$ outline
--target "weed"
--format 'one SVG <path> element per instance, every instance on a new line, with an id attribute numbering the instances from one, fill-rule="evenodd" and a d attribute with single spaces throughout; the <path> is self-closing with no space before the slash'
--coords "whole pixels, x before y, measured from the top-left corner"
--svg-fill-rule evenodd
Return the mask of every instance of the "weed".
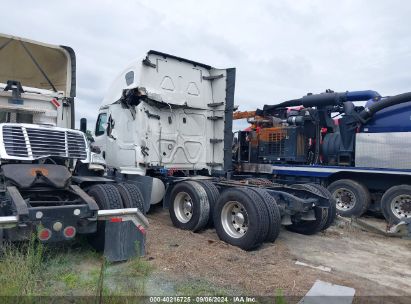
<path id="1" fill-rule="evenodd" d="M 283 292 L 281 289 L 277 289 L 276 291 L 275 302 L 277 304 L 285 304 L 287 303 L 284 297 Z"/>
<path id="2" fill-rule="evenodd" d="M 24 295 L 29 296 L 35 294 L 41 282 L 41 272 L 43 267 L 42 263 L 44 258 L 44 246 L 40 243 L 36 241 L 36 237 L 34 234 L 28 242 L 19 244 L 19 245 L 6 244 L 3 250 L 3 257 L 0 263 L 0 286 L 2 286 L 0 293 L 3 296 L 13 296 Z"/>
<path id="3" fill-rule="evenodd" d="M 133 259 L 128 262 L 128 268 L 127 266 L 128 271 L 127 271 L 129 275 L 140 277 L 146 277 L 152 272 L 153 268 L 153 266 L 147 261 L 140 257 L 138 257 Z"/>
<path id="4" fill-rule="evenodd" d="M 72 288 L 70 289 L 77 287 L 79 283 L 79 275 L 76 274 L 72 272 L 70 272 L 63 275 L 62 275 L 60 279 L 65 283 L 67 287 Z"/>

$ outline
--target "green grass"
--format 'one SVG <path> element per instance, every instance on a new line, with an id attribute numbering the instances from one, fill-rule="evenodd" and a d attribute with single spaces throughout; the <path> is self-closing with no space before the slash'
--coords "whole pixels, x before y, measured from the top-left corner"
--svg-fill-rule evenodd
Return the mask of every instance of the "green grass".
<path id="1" fill-rule="evenodd" d="M 146 260 L 140 257 L 137 257 L 127 262 L 127 271 L 128 275 L 134 276 L 137 277 L 146 277 L 150 275 L 153 270 L 153 266 Z"/>
<path id="2" fill-rule="evenodd" d="M 103 262 L 103 271 L 102 294 L 104 298 L 104 303 L 117 303 L 120 298 L 117 296 L 131 296 L 156 295 L 160 294 L 184 296 L 227 296 L 234 293 L 224 287 L 219 287 L 203 279 L 191 279 L 175 280 L 171 278 L 165 278 L 162 272 L 157 271 L 151 263 L 144 257 L 136 257 L 124 263 L 109 263 L 99 254 L 85 244 L 74 244 L 59 246 L 44 246 L 33 237 L 29 242 L 20 243 L 17 245 L 9 244 L 5 246 L 3 253 L 0 257 L 0 296 L 73 296 L 77 295 L 99 297 L 101 267 Z"/>
<path id="3" fill-rule="evenodd" d="M 62 281 L 66 284 L 66 286 L 72 289 L 78 286 L 80 282 L 80 278 L 78 274 L 71 272 L 70 272 L 61 276 L 60 279 Z"/>
<path id="4" fill-rule="evenodd" d="M 16 245 L 5 244 L 2 253 L 0 265 L 0 296 L 15 296 L 19 295 L 30 296 L 35 295 L 41 286 L 42 285 L 41 274 L 44 267 L 43 263 L 45 254 L 44 246 L 43 246 L 35 241 L 35 237 L 32 237 L 30 241 Z"/>

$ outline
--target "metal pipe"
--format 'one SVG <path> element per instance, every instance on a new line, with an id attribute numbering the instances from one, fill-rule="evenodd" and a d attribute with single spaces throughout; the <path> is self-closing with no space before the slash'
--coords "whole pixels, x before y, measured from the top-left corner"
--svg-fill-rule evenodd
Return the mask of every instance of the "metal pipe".
<path id="1" fill-rule="evenodd" d="M 338 105 L 344 102 L 349 101 L 364 101 L 372 99 L 379 99 L 382 97 L 378 92 L 370 90 L 363 90 L 365 91 L 341 92 L 340 93 L 334 92 L 328 92 L 317 94 L 310 94 L 298 99 L 289 100 L 275 105 L 264 105 L 263 112 L 268 112 L 275 109 L 295 106 L 314 107 L 334 105 Z"/>
<path id="2" fill-rule="evenodd" d="M 0 227 L 4 225 L 6 226 L 9 225 L 13 225 L 18 223 L 18 216 L 1 216 L 0 219 Z"/>
<path id="3" fill-rule="evenodd" d="M 411 92 L 406 92 L 408 93 L 404 93 L 390 97 L 389 97 L 385 99 L 374 103 L 370 106 L 366 108 L 362 111 L 359 114 L 361 118 L 366 120 L 372 117 L 375 113 L 384 109 L 391 106 L 396 105 L 407 102 L 411 102 Z"/>
<path id="4" fill-rule="evenodd" d="M 149 224 L 147 219 L 141 211 L 137 208 L 126 208 L 124 209 L 116 209 L 102 210 L 98 210 L 98 215 L 97 213 L 98 220 L 105 220 L 115 216 L 120 217 L 124 216 L 125 217 L 132 216 L 137 217 L 146 227 Z"/>
<path id="5" fill-rule="evenodd" d="M 137 214 L 139 210 L 136 208 L 126 208 L 124 209 L 114 209 L 102 210 L 98 210 L 98 217 L 121 216 L 119 215 L 130 215 Z"/>

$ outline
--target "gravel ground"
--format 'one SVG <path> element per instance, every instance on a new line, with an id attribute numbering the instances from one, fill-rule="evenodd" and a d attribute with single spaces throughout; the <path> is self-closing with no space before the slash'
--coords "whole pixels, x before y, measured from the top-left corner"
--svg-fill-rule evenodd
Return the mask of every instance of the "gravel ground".
<path id="1" fill-rule="evenodd" d="M 150 227 L 148 231 L 147 254 L 148 259 L 164 276 L 178 281 L 203 280 L 227 290 L 240 291 L 245 295 L 264 296 L 274 296 L 280 290 L 286 296 L 303 296 L 317 279 L 356 288 L 356 296 L 411 296 L 411 240 L 385 237 L 343 225 L 332 226 L 327 232 L 311 236 L 300 235 L 283 230 L 274 244 L 267 244 L 255 251 L 247 252 L 220 241 L 213 229 L 198 233 L 180 230 L 173 227 L 167 211 L 159 208 L 149 213 Z M 317 266 L 321 265 L 331 267 L 331 273 L 302 266 L 294 265 L 297 260 Z M 395 302 L 402 301 L 407 302 L 404 297 L 398 297 Z"/>

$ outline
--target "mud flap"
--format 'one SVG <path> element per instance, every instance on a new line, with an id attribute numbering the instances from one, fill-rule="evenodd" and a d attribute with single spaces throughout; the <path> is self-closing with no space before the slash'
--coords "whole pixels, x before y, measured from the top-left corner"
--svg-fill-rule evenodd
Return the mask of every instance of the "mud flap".
<path id="1" fill-rule="evenodd" d="M 104 255 L 109 262 L 115 262 L 124 261 L 137 256 L 144 256 L 145 252 L 146 232 L 148 225 L 148 221 L 142 213 L 136 208 L 130 208 L 126 209 L 106 210 L 99 210 L 98 219 L 105 221 L 104 246 Z"/>

